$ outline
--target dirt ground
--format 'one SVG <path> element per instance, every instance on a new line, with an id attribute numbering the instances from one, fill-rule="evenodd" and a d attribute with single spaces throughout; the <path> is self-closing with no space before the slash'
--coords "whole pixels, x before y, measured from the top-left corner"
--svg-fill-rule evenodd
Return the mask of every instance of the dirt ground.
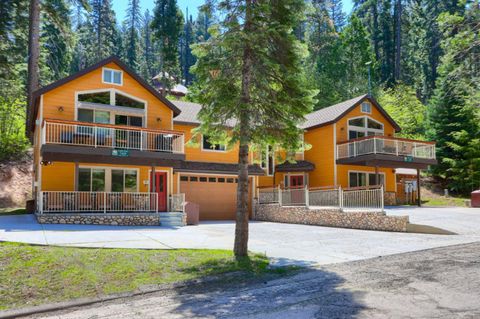
<path id="1" fill-rule="evenodd" d="M 32 180 L 32 153 L 28 152 L 23 158 L 16 160 L 0 162 L 0 208 L 19 207 L 25 207 L 26 200 L 31 198 Z"/>

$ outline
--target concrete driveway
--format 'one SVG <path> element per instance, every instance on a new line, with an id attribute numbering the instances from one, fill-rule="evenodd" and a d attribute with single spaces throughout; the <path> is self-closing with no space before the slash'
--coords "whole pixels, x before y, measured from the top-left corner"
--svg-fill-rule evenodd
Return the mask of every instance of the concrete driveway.
<path id="1" fill-rule="evenodd" d="M 278 264 L 292 263 L 300 265 L 326 264 L 356 260 L 458 244 L 480 241 L 480 209 L 458 208 L 391 208 L 386 210 L 389 215 L 409 215 L 411 223 L 428 225 L 445 229 L 456 233 L 459 235 L 438 235 L 368 231 L 301 225 L 260 222 L 251 222 L 249 247 L 251 251 L 265 253 Z M 164 249 L 187 248 L 231 249 L 233 246 L 234 222 L 205 222 L 198 226 L 190 226 L 181 228 L 105 226 L 67 225 L 41 225 L 36 222 L 33 216 L 27 215 L 0 217 L 0 241 L 10 241 L 27 243 L 85 247 L 94 247 Z"/>

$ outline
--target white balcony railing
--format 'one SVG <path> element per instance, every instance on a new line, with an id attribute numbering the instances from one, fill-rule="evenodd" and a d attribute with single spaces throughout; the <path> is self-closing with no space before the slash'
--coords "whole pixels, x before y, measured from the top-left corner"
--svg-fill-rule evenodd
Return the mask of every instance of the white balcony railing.
<path id="1" fill-rule="evenodd" d="M 42 135 L 42 144 L 55 144 L 97 147 L 146 151 L 151 151 L 184 154 L 184 136 L 183 132 L 154 130 L 142 128 L 115 127 L 114 125 L 80 122 L 52 120 L 45 120 Z"/>
<path id="2" fill-rule="evenodd" d="M 381 185 L 379 186 L 352 188 L 344 189 L 340 187 L 322 187 L 316 188 L 300 187 L 283 189 L 279 186 L 276 188 L 260 188 L 258 194 L 258 202 L 260 205 L 265 204 L 278 204 L 281 206 L 305 206 L 313 209 L 318 208 L 338 208 L 343 212 L 354 211 L 384 212 L 384 187 Z"/>
<path id="3" fill-rule="evenodd" d="M 158 193 L 142 193 L 138 192 L 134 193 L 110 192 L 93 192 L 71 191 L 41 191 L 38 209 L 40 213 L 86 212 L 95 213 L 132 212 L 157 212 L 158 198 Z"/>
<path id="4" fill-rule="evenodd" d="M 383 154 L 399 156 L 410 156 L 413 158 L 432 159 L 436 159 L 435 148 L 435 144 L 430 142 L 426 142 L 402 139 L 372 136 L 355 140 L 337 145 L 337 159 L 350 158 L 370 154 Z"/>

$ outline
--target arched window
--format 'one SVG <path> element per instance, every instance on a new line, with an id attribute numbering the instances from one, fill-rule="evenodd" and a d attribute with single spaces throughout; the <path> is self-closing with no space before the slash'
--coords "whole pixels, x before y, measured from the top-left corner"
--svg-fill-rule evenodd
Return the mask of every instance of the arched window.
<path id="1" fill-rule="evenodd" d="M 384 126 L 382 123 L 375 120 L 367 116 L 358 117 L 352 118 L 348 120 L 348 135 L 349 139 L 353 139 L 368 136 L 380 135 L 384 135 Z"/>

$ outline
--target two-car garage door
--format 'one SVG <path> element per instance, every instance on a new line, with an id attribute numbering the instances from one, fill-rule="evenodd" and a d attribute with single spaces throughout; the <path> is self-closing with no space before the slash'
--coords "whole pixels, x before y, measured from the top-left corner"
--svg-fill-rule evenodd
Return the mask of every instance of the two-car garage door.
<path id="1" fill-rule="evenodd" d="M 180 177 L 180 192 L 185 194 L 186 201 L 198 204 L 200 209 L 200 220 L 231 220 L 235 219 L 236 207 L 236 200 L 237 180 L 235 176 L 209 175 L 182 175 Z"/>

